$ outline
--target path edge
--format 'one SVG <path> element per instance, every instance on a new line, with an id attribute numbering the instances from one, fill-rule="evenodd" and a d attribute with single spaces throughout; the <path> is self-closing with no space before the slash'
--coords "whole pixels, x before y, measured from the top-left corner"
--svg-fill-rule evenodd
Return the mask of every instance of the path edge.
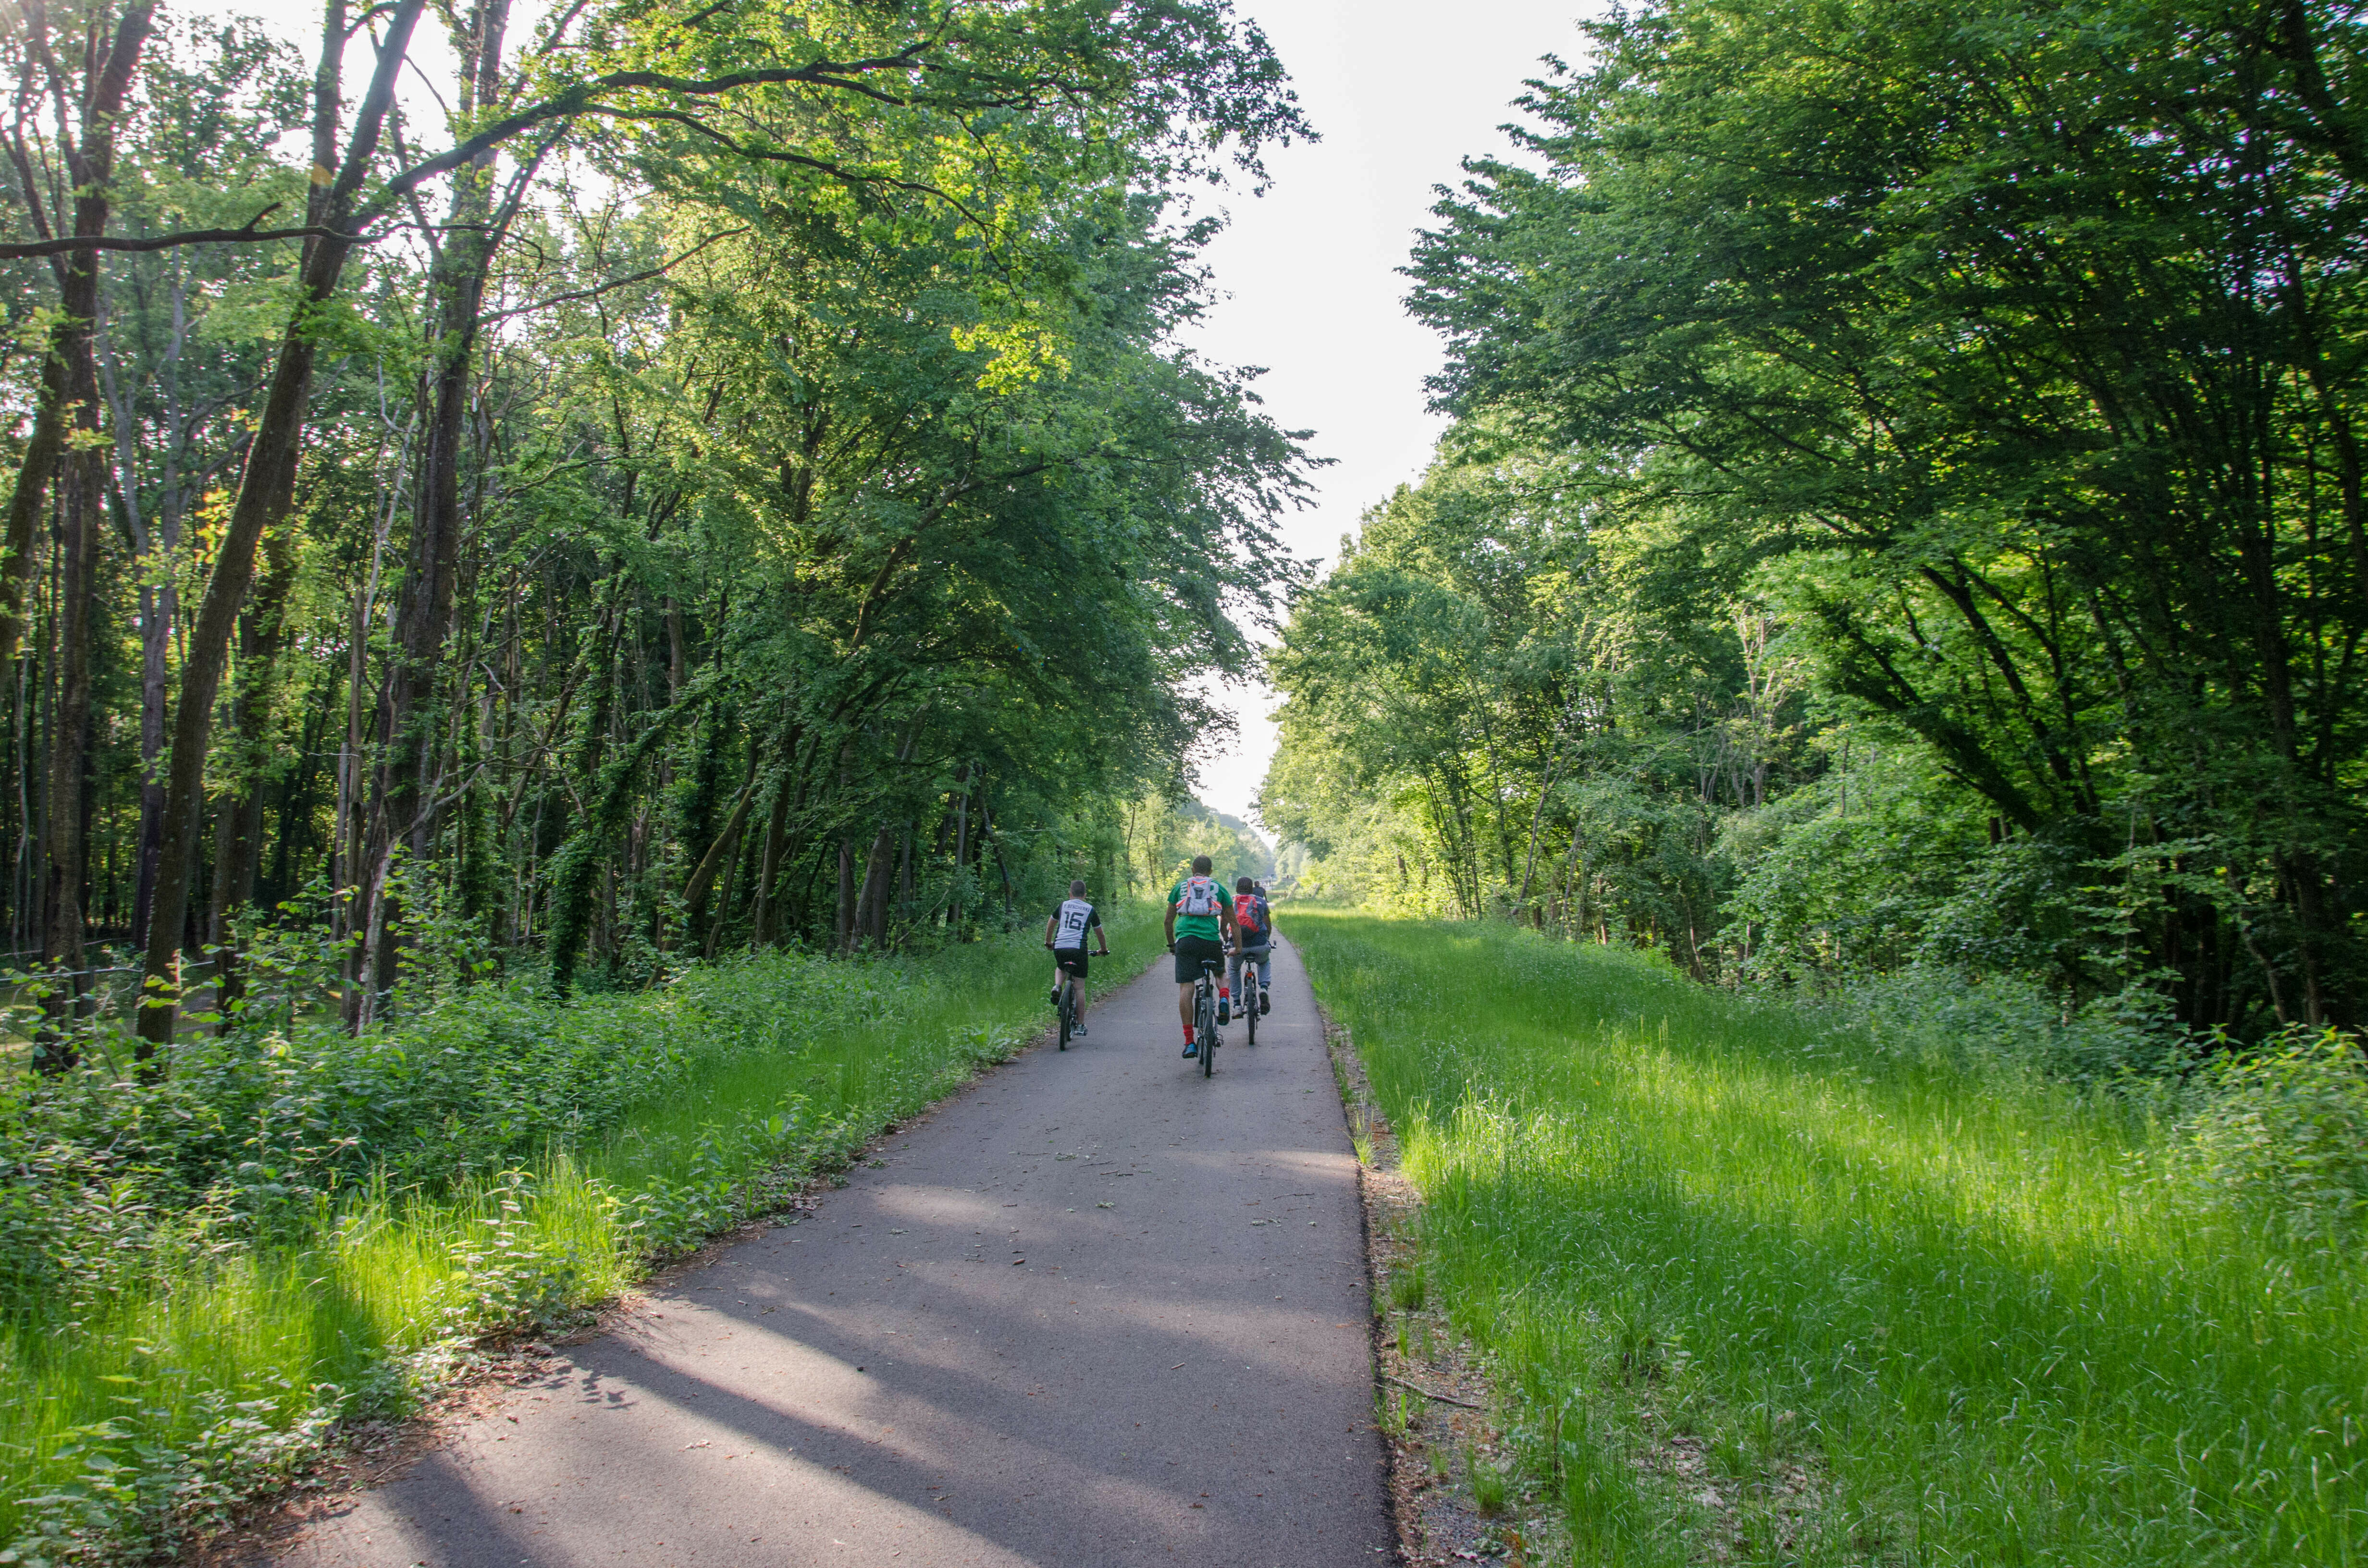
<path id="1" fill-rule="evenodd" d="M 1493 1413 L 1500 1407 L 1484 1370 L 1469 1358 L 1452 1354 L 1421 1363 L 1392 1354 L 1390 1281 L 1395 1267 L 1417 1257 L 1415 1244 L 1395 1235 L 1382 1216 L 1386 1210 L 1413 1215 L 1424 1207 L 1419 1194 L 1402 1172 L 1396 1133 L 1379 1104 L 1349 1027 L 1338 1020 L 1318 996 L 1315 1004 L 1356 1160 L 1370 1312 L 1366 1326 L 1372 1390 L 1372 1425 L 1383 1446 L 1395 1568 L 1446 1568 L 1481 1555 L 1473 1548 L 1494 1538 L 1493 1521 L 1482 1518 L 1465 1472 L 1436 1480 L 1410 1427 L 1385 1418 L 1394 1392 L 1403 1405 L 1406 1391 L 1425 1399 Z M 1393 1360 L 1426 1369 L 1419 1385 L 1388 1374 Z M 1517 1568 L 1528 1556 L 1518 1549 L 1507 1561 Z M 1455 1386 L 1455 1395 L 1435 1394 L 1443 1382 Z"/>

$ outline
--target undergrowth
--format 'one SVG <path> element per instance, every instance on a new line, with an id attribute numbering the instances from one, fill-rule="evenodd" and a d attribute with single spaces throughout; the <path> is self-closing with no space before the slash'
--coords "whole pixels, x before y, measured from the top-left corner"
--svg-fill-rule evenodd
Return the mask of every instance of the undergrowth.
<path id="1" fill-rule="evenodd" d="M 1745 1562 L 1974 1564 L 2351 1563 L 2368 1557 L 2367 1275 L 2357 1226 L 2367 1104 L 2355 1047 L 2299 1035 L 2164 1096 L 2003 1070 L 1983 1051 L 1907 1049 L 1900 1037 L 1693 985 L 1649 954 L 1558 944 L 1501 926 L 1421 924 L 1293 909 L 1285 917 L 1325 1002 L 1349 1028 L 1425 1204 L 1419 1244 L 1427 1289 L 1493 1363 L 1520 1471 L 1508 1484 L 1566 1519 L 1577 1563 Z"/>
<path id="2" fill-rule="evenodd" d="M 0 1084 L 0 1564 L 119 1558 L 167 1548 L 316 1460 L 341 1424 L 403 1414 L 489 1334 L 575 1323 L 659 1260 L 767 1210 L 1042 1028 L 1045 961 L 1031 933 L 916 958 L 840 962 L 781 952 L 694 967 L 663 987 L 551 1004 L 518 985 L 467 988 L 388 1029 L 353 1040 L 301 1009 L 258 1010 L 250 1028 L 179 1047 L 163 1081 L 145 1084 L 96 1049 L 74 1074 Z M 1114 911 L 1112 946 L 1140 955 L 1156 946 L 1147 914 Z"/>

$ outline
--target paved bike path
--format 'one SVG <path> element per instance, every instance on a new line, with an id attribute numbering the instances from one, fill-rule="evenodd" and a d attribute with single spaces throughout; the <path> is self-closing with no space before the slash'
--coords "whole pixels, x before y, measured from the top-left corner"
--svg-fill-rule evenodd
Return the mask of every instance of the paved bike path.
<path id="1" fill-rule="evenodd" d="M 903 1129 L 801 1222 L 777 1227 L 660 1288 L 608 1335 L 567 1350 L 548 1379 L 512 1392 L 395 1478 L 280 1546 L 289 1568 L 609 1564 L 898 1564 L 1317 1568 L 1383 1562 L 1391 1540 L 1380 1441 L 1372 1428 L 1366 1282 L 1354 1160 L 1304 971 L 1292 949 L 1278 945 L 1271 1012 L 1252 1048 L 1234 1024 L 1211 1080 L 1184 1060 L 1167 965 L 1096 1005 L 1089 1036 L 1064 1053 L 1041 1045 Z"/>

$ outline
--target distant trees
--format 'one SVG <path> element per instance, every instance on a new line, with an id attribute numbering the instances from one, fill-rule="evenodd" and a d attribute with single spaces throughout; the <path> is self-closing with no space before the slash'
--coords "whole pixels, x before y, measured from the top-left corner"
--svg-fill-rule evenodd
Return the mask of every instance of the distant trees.
<path id="1" fill-rule="evenodd" d="M 1370 877 L 1406 844 L 1446 904 L 1649 937 L 1699 969 L 1945 962 L 2042 974 L 2084 996 L 2135 983 L 2197 1025 L 2362 1019 L 2368 541 L 2361 492 L 2362 151 L 2357 17 L 2328 5 L 1747 6 L 1677 0 L 1593 27 L 1594 59 L 1532 89 L 1534 166 L 1480 164 L 1417 253 L 1415 305 L 1452 347 L 1438 396 L 1462 421 L 1429 480 L 1381 511 L 1356 557 L 1298 612 L 1276 670 L 1292 698 L 1267 820 L 1357 839 Z M 1373 784 L 1392 814 L 1364 827 L 1323 782 L 1344 774 Z"/>
<path id="2" fill-rule="evenodd" d="M 1171 335 L 1201 298 L 1191 256 L 1207 231 L 1175 218 L 1170 193 L 1301 128 L 1271 52 L 1220 5 L 572 7 L 518 29 L 504 0 L 445 13 L 458 65 L 440 136 L 406 120 L 393 91 L 421 6 L 326 7 L 314 65 L 234 24 L 154 31 L 146 7 L 90 0 L 0 32 L 0 62 L 17 80 L 0 266 L 25 286 L 0 368 L 19 418 L 0 451 L 16 473 L 0 608 L 8 665 L 5 918 L 17 946 L 84 988 L 87 935 L 143 947 L 148 1046 L 170 1040 L 188 965 L 209 957 L 213 1002 L 237 1004 L 241 932 L 281 905 L 333 923 L 350 1021 L 369 1024 L 397 998 L 416 933 L 539 952 L 562 989 L 587 971 L 630 979 L 727 944 L 803 941 L 849 949 L 963 927 L 1079 868 L 1120 875 L 1127 803 L 1168 789 L 1204 719 L 1181 683 L 1210 658 L 1238 672 L 1248 651 L 1225 609 L 1269 603 L 1289 568 L 1262 565 L 1301 459 L 1228 370 L 1193 361 Z M 374 55 L 358 101 L 343 77 L 353 49 Z"/>

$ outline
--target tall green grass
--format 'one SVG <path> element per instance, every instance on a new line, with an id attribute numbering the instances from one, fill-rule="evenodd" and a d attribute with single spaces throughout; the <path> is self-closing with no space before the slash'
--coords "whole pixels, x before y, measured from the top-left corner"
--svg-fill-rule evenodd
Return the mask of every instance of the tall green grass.
<path id="1" fill-rule="evenodd" d="M 1788 1008 L 1750 1004 L 1689 983 L 1646 955 L 1558 944 L 1505 927 L 1407 923 L 1287 909 L 1321 998 L 1349 1028 L 1426 1203 L 1419 1244 L 1428 1286 L 1497 1366 L 1528 1488 L 1567 1522 L 1577 1564 L 1695 1562 L 2114 1564 L 2368 1562 L 2368 1274 L 2355 1244 L 2315 1247 L 2164 1178 L 2171 1133 L 2128 1102 L 2023 1075 L 1909 1059 Z"/>
<path id="2" fill-rule="evenodd" d="M 1048 960 L 1030 933 L 909 960 L 839 964 L 784 955 L 700 971 L 666 993 L 594 999 L 548 1014 L 548 1028 L 666 1030 L 685 1053 L 663 1093 L 588 1136 L 551 1138 L 532 1157 L 393 1188 L 382 1176 L 313 1199 L 312 1212 L 271 1228 L 268 1243 L 197 1231 L 115 1278 L 98 1298 L 21 1305 L 0 1332 L 0 1563 L 40 1563 L 154 1551 L 314 1459 L 338 1422 L 401 1413 L 484 1333 L 556 1322 L 619 1292 L 658 1257 L 749 1217 L 1013 1051 L 1045 1024 Z M 1150 961 L 1156 922 L 1142 908 L 1115 910 L 1110 940 L 1124 965 Z"/>

